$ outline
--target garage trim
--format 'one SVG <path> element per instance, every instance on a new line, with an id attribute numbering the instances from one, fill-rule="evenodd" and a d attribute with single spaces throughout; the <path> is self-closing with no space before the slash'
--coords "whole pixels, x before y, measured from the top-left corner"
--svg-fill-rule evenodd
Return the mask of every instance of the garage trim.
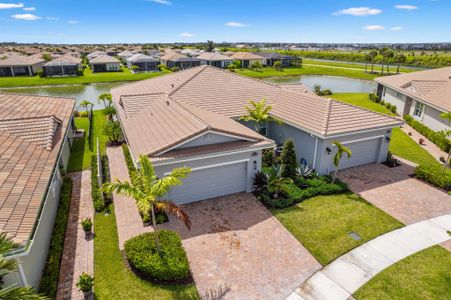
<path id="1" fill-rule="evenodd" d="M 191 168 L 192 171 L 214 168 L 222 166 L 237 164 L 240 163 L 245 162 L 249 163 L 250 159 L 243 159 L 241 160 L 231 161 L 222 163 L 214 164 L 203 166 Z M 165 172 L 164 175 L 166 176 L 170 174 L 172 172 Z"/>

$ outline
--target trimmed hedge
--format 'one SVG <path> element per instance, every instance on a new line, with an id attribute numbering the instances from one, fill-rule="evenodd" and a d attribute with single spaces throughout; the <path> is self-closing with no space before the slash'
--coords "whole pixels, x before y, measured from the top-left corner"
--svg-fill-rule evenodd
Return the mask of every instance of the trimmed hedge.
<path id="1" fill-rule="evenodd" d="M 428 182 L 433 185 L 446 190 L 447 191 L 451 191 L 451 170 L 442 166 L 438 164 L 434 164 L 432 165 L 420 165 L 415 168 L 415 176 L 418 178 Z"/>
<path id="2" fill-rule="evenodd" d="M 124 246 L 126 257 L 133 268 L 137 273 L 147 278 L 160 282 L 171 282 L 185 280 L 190 278 L 189 263 L 179 235 L 175 232 L 167 230 L 160 230 L 158 233 L 161 251 L 161 256 L 157 253 L 155 242 L 154 232 L 144 233 L 126 241 Z"/>
<path id="3" fill-rule="evenodd" d="M 426 137 L 435 144 L 443 151 L 445 152 L 449 152 L 451 147 L 451 141 L 447 138 L 443 132 L 438 132 L 434 131 L 428 127 L 421 123 L 417 121 L 412 117 L 409 115 L 404 115 L 404 119 L 408 125 L 409 125 L 418 132 Z"/>
<path id="4" fill-rule="evenodd" d="M 94 208 L 96 212 L 99 212 L 105 209 L 106 206 L 104 198 L 98 182 L 97 175 L 98 177 L 97 163 L 97 159 L 95 155 L 92 155 L 91 160 L 91 192 L 93 203 Z"/>
<path id="5" fill-rule="evenodd" d="M 72 190 L 72 180 L 68 177 L 64 177 L 60 197 L 59 205 L 57 211 L 54 225 L 47 258 L 39 289 L 39 292 L 44 294 L 54 300 L 56 296 L 59 274 L 60 270 L 60 265 L 64 247 L 64 242 L 68 219 L 70 202 Z"/>
<path id="6" fill-rule="evenodd" d="M 122 146 L 123 152 L 127 167 L 128 168 L 130 177 L 131 177 L 131 172 L 136 172 L 136 168 L 133 161 L 129 148 L 127 144 L 122 144 Z"/>
<path id="7" fill-rule="evenodd" d="M 111 182 L 109 166 L 109 160 L 107 155 L 105 154 L 104 153 L 101 157 L 102 167 L 102 181 L 103 183 L 107 183 Z M 105 205 L 106 205 L 112 201 L 112 197 L 110 193 L 104 193 Z"/>

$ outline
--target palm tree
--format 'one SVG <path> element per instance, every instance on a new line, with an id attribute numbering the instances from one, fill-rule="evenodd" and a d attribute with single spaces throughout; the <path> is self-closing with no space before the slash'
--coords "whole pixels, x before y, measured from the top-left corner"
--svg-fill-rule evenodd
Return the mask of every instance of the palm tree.
<path id="1" fill-rule="evenodd" d="M 266 105 L 266 100 L 262 99 L 261 101 L 257 102 L 251 100 L 249 103 L 251 105 L 245 107 L 247 114 L 243 116 L 239 119 L 248 122 L 255 122 L 255 130 L 260 133 L 262 133 L 262 123 L 275 122 L 279 124 L 284 123 L 279 119 L 270 115 L 272 107 L 271 105 Z"/>
<path id="2" fill-rule="evenodd" d="M 377 50 L 374 49 L 370 51 L 368 55 L 370 57 L 371 61 L 371 73 L 374 73 L 374 61 L 378 54 Z"/>
<path id="3" fill-rule="evenodd" d="M 102 102 L 106 108 L 112 105 L 112 95 L 109 93 L 104 93 L 98 96 L 98 103 Z"/>
<path id="4" fill-rule="evenodd" d="M 451 112 L 445 112 L 441 114 L 440 113 L 440 117 L 448 121 L 448 126 L 451 126 Z M 449 165 L 449 162 L 451 154 L 451 146 L 450 149 L 449 148 L 448 153 L 446 161 L 444 165 L 445 167 Z M 446 130 L 445 133 L 448 138 L 451 137 L 451 130 Z"/>
<path id="5" fill-rule="evenodd" d="M 166 211 L 183 221 L 186 227 L 190 230 L 191 224 L 189 216 L 185 213 L 181 207 L 168 199 L 164 199 L 167 195 L 171 187 L 182 184 L 182 179 L 187 177 L 192 172 L 190 168 L 185 167 L 173 169 L 170 174 L 162 178 L 157 177 L 153 166 L 147 155 L 140 155 L 139 162 L 141 167 L 136 173 L 133 182 L 116 180 L 116 182 L 103 184 L 103 190 L 108 193 L 116 192 L 119 194 L 133 198 L 136 202 L 139 211 L 143 216 L 147 216 L 151 215 L 152 224 L 155 234 L 155 242 L 158 253 L 161 254 L 155 217 L 155 210 L 160 211 Z"/>
<path id="6" fill-rule="evenodd" d="M 90 101 L 86 100 L 85 100 L 81 102 L 79 106 L 85 108 L 86 111 L 88 111 L 88 107 L 90 106 L 94 106 L 93 105 Z"/>
<path id="7" fill-rule="evenodd" d="M 17 272 L 17 265 L 15 260 L 11 259 L 7 259 L 1 256 L 2 255 L 9 252 L 18 246 L 9 238 L 5 232 L 1 233 L 0 234 L 0 278 L 11 272 Z M 49 299 L 45 297 L 35 293 L 32 287 L 21 287 L 14 285 L 12 286 L 6 286 L 8 287 L 1 286 L 0 291 L 0 299 L 5 300 L 14 300 L 21 299 L 34 300 Z"/>
<path id="8" fill-rule="evenodd" d="M 335 155 L 333 157 L 333 163 L 336 168 L 333 177 L 333 183 L 335 182 L 337 174 L 339 167 L 339 165 L 343 155 L 344 154 L 346 153 L 348 160 L 352 155 L 352 151 L 348 148 L 343 145 L 338 141 L 333 141 L 335 142 L 331 143 L 337 147 L 337 151 Z"/>
<path id="9" fill-rule="evenodd" d="M 405 55 L 399 52 L 394 56 L 394 62 L 398 63 L 397 64 L 397 72 L 395 73 L 399 74 L 400 64 L 405 63 L 407 58 L 406 57 Z"/>
<path id="10" fill-rule="evenodd" d="M 365 54 L 364 56 L 365 66 L 365 72 L 369 71 L 368 70 L 368 63 L 370 63 L 372 59 L 371 58 L 369 54 Z"/>

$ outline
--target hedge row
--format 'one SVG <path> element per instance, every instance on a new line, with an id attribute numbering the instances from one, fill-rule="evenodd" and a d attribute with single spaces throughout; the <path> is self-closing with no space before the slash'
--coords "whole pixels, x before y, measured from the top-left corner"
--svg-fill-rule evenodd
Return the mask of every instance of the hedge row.
<path id="1" fill-rule="evenodd" d="M 136 172 L 136 168 L 133 161 L 129 148 L 127 144 L 122 144 L 122 147 L 126 163 L 128 169 L 130 173 L 131 171 Z M 128 174 L 130 175 L 132 174 Z"/>
<path id="2" fill-rule="evenodd" d="M 406 115 L 405 114 L 404 119 L 408 125 L 409 125 L 414 129 L 427 138 L 435 144 L 443 151 L 448 152 L 450 151 L 451 143 L 449 139 L 447 138 L 443 132 L 438 132 L 434 131 L 428 127 L 421 123 L 417 121 L 412 117 L 410 115 Z"/>
<path id="3" fill-rule="evenodd" d="M 111 182 L 109 166 L 109 160 L 107 155 L 105 154 L 101 156 L 102 170 L 102 181 L 103 183 L 107 183 Z M 107 193 L 104 193 L 105 205 L 106 205 L 112 201 L 112 199 L 111 194 Z"/>
<path id="4" fill-rule="evenodd" d="M 396 114 L 397 112 L 397 107 L 388 102 L 386 102 L 383 100 L 381 100 L 379 96 L 373 93 L 370 93 L 369 95 L 369 99 L 374 102 L 386 107 L 389 110 L 393 113 Z"/>
<path id="5" fill-rule="evenodd" d="M 97 160 L 96 155 L 92 155 L 91 160 L 91 192 L 93 203 L 94 208 L 96 212 L 99 212 L 105 209 L 106 205 L 105 200 L 103 197 L 103 195 L 99 185 L 97 175 L 98 177 Z"/>
<path id="6" fill-rule="evenodd" d="M 451 192 L 451 170 L 437 164 L 432 165 L 420 165 L 415 168 L 415 175 L 416 177 L 432 184 L 433 185 Z"/>
<path id="7" fill-rule="evenodd" d="M 68 177 L 64 177 L 60 197 L 59 205 L 57 211 L 47 259 L 42 278 L 40 283 L 39 292 L 44 294 L 54 300 L 56 296 L 61 260 L 64 247 L 64 242 L 68 218 L 71 194 L 72 192 L 72 180 Z"/>

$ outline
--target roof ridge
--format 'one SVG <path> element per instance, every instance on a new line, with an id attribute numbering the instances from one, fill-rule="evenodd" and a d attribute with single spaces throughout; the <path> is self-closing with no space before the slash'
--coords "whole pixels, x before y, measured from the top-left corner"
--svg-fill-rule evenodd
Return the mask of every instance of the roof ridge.
<path id="1" fill-rule="evenodd" d="M 58 98 L 65 99 L 76 100 L 76 98 L 74 97 L 56 96 L 40 95 L 36 94 L 20 93 L 13 92 L 9 92 L 2 90 L 4 91 L 0 91 L 0 96 L 3 95 L 7 95 L 14 96 L 18 95 L 23 96 L 33 97 L 50 98 Z"/>
<path id="2" fill-rule="evenodd" d="M 201 73 L 209 67 L 208 65 L 203 65 L 205 66 L 199 66 L 199 71 L 194 74 L 186 80 L 176 88 L 167 95 L 170 97 L 172 95 L 182 87 L 185 85 Z"/>
<path id="3" fill-rule="evenodd" d="M 207 122 L 203 120 L 198 116 L 186 107 L 177 101 L 171 98 L 169 94 L 167 97 L 167 98 L 174 103 L 183 110 L 185 111 L 191 116 L 197 120 L 204 125 L 205 125 L 206 128 L 210 129 L 211 126 Z"/>
<path id="4" fill-rule="evenodd" d="M 43 116 L 39 116 L 16 118 L 10 118 L 4 119 L 6 118 L 1 119 L 0 122 L 11 121 L 18 121 L 23 120 L 38 119 L 51 118 L 55 119 L 58 123 L 62 123 L 62 121 L 54 115 L 41 115 Z"/>

